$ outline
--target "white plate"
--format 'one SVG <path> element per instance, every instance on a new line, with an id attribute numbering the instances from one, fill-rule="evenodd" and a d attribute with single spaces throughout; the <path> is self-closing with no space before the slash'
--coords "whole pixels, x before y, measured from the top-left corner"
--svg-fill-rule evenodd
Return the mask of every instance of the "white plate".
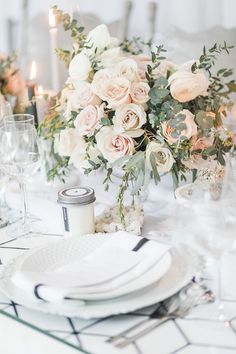
<path id="1" fill-rule="evenodd" d="M 182 201 L 186 201 L 191 199 L 193 192 L 194 187 L 194 183 L 191 183 L 187 184 L 177 188 L 175 191 L 175 196 L 177 200 Z"/>
<path id="2" fill-rule="evenodd" d="M 66 300 L 59 303 L 48 303 L 34 298 L 24 291 L 18 288 L 12 283 L 11 278 L 13 274 L 19 267 L 22 261 L 22 257 L 19 257 L 6 266 L 2 273 L 2 277 L 0 286 L 0 290 L 8 297 L 18 303 L 26 307 L 36 310 L 51 314 L 88 319 L 93 318 L 101 318 L 113 315 L 127 313 L 159 302 L 175 293 L 188 283 L 202 265 L 202 259 L 189 248 L 183 246 L 179 249 L 172 249 L 172 262 L 171 266 L 165 275 L 162 279 L 147 288 L 117 298 L 103 301 L 86 301 L 84 305 L 80 305 L 75 301 L 70 301 Z M 94 238 L 99 244 L 99 239 L 95 234 Z M 89 243 L 84 251 L 89 251 Z"/>
<path id="3" fill-rule="evenodd" d="M 22 257 L 22 261 L 17 270 L 25 271 L 25 272 L 34 270 L 36 272 L 52 271 L 64 265 L 81 259 L 107 241 L 111 234 L 100 233 L 95 235 L 88 235 L 77 238 L 72 238 L 64 239 L 55 243 L 38 248 L 28 252 Z M 124 295 L 144 288 L 159 280 L 167 271 L 171 264 L 171 256 L 168 251 L 165 256 L 146 272 L 133 280 L 111 291 L 96 293 L 86 293 L 78 295 L 80 299 L 89 300 L 102 300 L 109 299 Z"/>

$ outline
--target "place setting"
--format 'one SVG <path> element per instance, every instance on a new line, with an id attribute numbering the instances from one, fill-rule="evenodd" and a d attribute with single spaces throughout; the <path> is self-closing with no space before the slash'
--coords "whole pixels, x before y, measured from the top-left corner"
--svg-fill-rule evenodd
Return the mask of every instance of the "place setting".
<path id="1" fill-rule="evenodd" d="M 0 339 L 0 348 L 4 354 L 24 353 L 28 350 L 46 354 L 79 352 L 90 354 L 162 354 L 230 353 L 236 351 L 236 293 L 233 279 L 236 268 L 236 167 L 235 104 L 236 82 L 233 68 L 235 49 L 228 32 L 217 30 L 212 43 L 212 32 L 207 33 L 203 42 L 195 36 L 196 50 L 189 44 L 183 45 L 184 51 L 170 40 L 170 33 L 163 34 L 155 32 L 159 1 L 146 3 L 147 33 L 141 36 L 129 35 L 130 17 L 140 6 L 129 0 L 123 3 L 123 18 L 112 23 L 85 13 L 71 2 L 67 7 L 46 6 L 46 13 L 37 14 L 34 25 L 27 20 L 28 2 L 23 9 L 24 44 L 34 38 L 44 38 L 45 48 L 25 46 L 17 55 L 10 49 L 0 53 L 0 328 L 6 327 L 5 338 Z M 13 343 L 7 333 L 29 332 Z M 176 30 L 180 43 L 188 40 Z M 15 48 L 11 39 L 8 48 Z"/>

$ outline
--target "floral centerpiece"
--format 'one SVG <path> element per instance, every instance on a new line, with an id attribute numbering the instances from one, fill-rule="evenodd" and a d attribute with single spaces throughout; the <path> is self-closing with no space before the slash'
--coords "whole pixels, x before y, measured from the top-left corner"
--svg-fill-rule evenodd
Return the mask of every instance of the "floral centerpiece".
<path id="1" fill-rule="evenodd" d="M 213 68 L 218 55 L 224 52 L 229 53 L 230 46 L 216 44 L 208 50 L 204 48 L 200 58 L 180 65 L 174 63 L 166 58 L 166 52 L 162 45 L 152 50 L 152 43 L 144 43 L 136 39 L 119 44 L 117 39 L 110 36 L 107 27 L 103 24 L 97 27 L 85 36 L 83 27 L 78 27 L 75 20 L 71 21 L 70 16 L 54 8 L 55 13 L 64 26 L 65 30 L 70 30 L 73 38 L 73 48 L 71 52 L 58 49 L 58 54 L 68 64 L 69 76 L 56 105 L 40 128 L 45 137 L 53 141 L 53 152 L 57 159 L 55 166 L 49 173 L 49 178 L 53 178 L 71 164 L 86 174 L 102 168 L 107 172 L 104 182 L 106 190 L 115 168 L 122 169 L 123 174 L 117 199 L 122 213 L 124 193 L 132 181 L 132 194 L 137 194 L 152 177 L 157 185 L 163 174 L 171 173 L 175 186 L 186 177 L 186 173 L 191 171 L 195 177 L 197 170 L 211 161 L 224 165 L 224 155 L 233 147 L 233 136 L 224 126 L 224 120 L 230 105 L 230 93 L 236 90 L 235 80 L 229 80 L 233 70 L 224 68 L 213 74 Z M 143 48 L 150 53 L 144 55 Z"/>

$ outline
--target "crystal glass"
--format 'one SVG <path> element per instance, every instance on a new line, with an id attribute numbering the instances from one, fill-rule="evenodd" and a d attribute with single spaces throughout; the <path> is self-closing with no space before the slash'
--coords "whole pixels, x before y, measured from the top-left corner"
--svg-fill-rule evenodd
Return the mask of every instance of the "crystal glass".
<path id="1" fill-rule="evenodd" d="M 221 193 L 218 198 L 208 189 L 199 189 L 197 193 L 193 193 L 188 200 L 181 201 L 181 205 L 178 205 L 176 214 L 177 228 L 177 242 L 183 242 L 188 244 L 194 248 L 204 256 L 206 260 L 206 265 L 215 265 L 217 278 L 216 281 L 216 299 L 215 304 L 214 319 L 222 320 L 226 320 L 227 316 L 224 311 L 222 303 L 220 300 L 220 282 L 221 260 L 224 255 L 233 251 L 236 246 L 236 236 L 235 232 L 236 220 L 236 198 L 235 189 L 236 185 L 232 178 L 232 173 L 229 161 L 225 171 L 225 176 L 222 184 Z"/>
<path id="2" fill-rule="evenodd" d="M 9 176 L 18 180 L 22 194 L 23 204 L 21 225 L 18 226 L 18 230 L 14 230 L 16 236 L 20 236 L 25 234 L 31 230 L 31 220 L 29 217 L 27 200 L 26 195 L 26 180 L 36 172 L 40 166 L 40 157 L 37 133 L 34 124 L 34 117 L 31 115 L 21 114 L 17 115 L 6 116 L 0 127 L 0 167 L 3 172 Z"/>

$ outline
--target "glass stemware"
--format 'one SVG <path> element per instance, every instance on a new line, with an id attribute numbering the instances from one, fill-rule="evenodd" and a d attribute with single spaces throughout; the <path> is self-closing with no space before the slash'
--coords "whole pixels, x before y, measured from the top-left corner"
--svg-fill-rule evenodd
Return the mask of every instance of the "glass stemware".
<path id="1" fill-rule="evenodd" d="M 231 252 L 235 249 L 236 243 L 235 227 L 236 225 L 236 185 L 233 179 L 231 168 L 228 162 L 225 171 L 225 175 L 222 186 L 222 190 L 219 198 L 215 199 L 210 190 L 204 189 L 198 190 L 198 193 L 193 193 L 189 199 L 181 202 L 181 205 L 178 205 L 176 216 L 177 222 L 177 242 L 187 243 L 194 248 L 205 257 L 207 266 L 215 264 L 217 277 L 216 282 L 216 299 L 214 307 L 214 314 L 212 318 L 225 321 L 227 317 L 220 299 L 220 283 L 221 261 L 224 255 Z"/>
<path id="2" fill-rule="evenodd" d="M 26 197 L 26 180 L 36 172 L 40 166 L 40 157 L 37 133 L 34 124 L 34 117 L 31 115 L 20 114 L 16 115 L 6 116 L 0 128 L 0 167 L 3 172 L 9 176 L 17 179 L 19 183 L 23 201 L 21 226 L 20 224 L 16 230 L 14 230 L 14 235 L 15 237 L 23 235 L 31 231 L 31 219 L 29 218 L 27 198 Z"/>

